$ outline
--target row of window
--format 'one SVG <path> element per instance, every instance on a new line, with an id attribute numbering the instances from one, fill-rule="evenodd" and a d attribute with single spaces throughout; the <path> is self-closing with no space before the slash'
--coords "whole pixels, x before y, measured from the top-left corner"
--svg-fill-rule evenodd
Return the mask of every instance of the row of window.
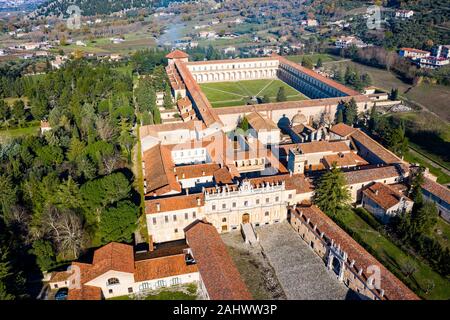
<path id="1" fill-rule="evenodd" d="M 247 200 L 243 202 L 243 206 L 246 207 L 250 206 L 252 202 Z M 230 207 L 228 205 L 227 203 L 223 203 L 220 208 L 224 210 Z M 214 203 L 211 207 L 212 212 L 213 211 L 217 210 L 217 207 Z M 232 202 L 231 207 L 232 208 L 236 208 L 237 206 L 237 202 Z M 270 198 L 266 198 L 265 201 L 266 204 L 272 203 L 270 201 Z M 259 205 L 260 203 L 260 199 L 256 199 L 255 201 L 255 205 Z M 275 202 L 279 202 L 280 201 L 280 197 L 278 196 L 275 197 Z M 291 199 L 292 199 L 292 194 L 289 194 L 288 198 Z"/>
<path id="2" fill-rule="evenodd" d="M 164 221 L 165 223 L 169 223 L 170 218 L 169 215 L 165 215 L 164 217 Z M 174 214 L 172 217 L 173 222 L 176 222 L 178 218 L 177 214 Z M 189 213 L 186 212 L 184 215 L 184 220 L 189 220 Z M 155 217 L 153 217 L 152 220 L 153 225 L 156 225 L 157 223 L 157 218 Z M 196 219 L 196 212 L 192 212 L 191 217 L 192 215 L 192 219 Z"/>
<path id="3" fill-rule="evenodd" d="M 210 65 L 192 66 L 192 71 L 201 71 L 222 70 L 235 69 L 248 68 L 252 68 L 271 67 L 276 66 L 276 61 L 272 62 L 265 62 L 253 63 L 245 64 L 247 63 L 239 64 L 220 64 Z"/>

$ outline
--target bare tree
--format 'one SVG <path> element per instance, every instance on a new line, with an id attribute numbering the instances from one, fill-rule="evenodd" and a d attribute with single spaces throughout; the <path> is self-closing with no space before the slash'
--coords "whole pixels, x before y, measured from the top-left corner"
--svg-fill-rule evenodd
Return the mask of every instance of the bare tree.
<path id="1" fill-rule="evenodd" d="M 120 160 L 120 155 L 119 153 L 115 151 L 112 155 L 107 155 L 102 158 L 102 162 L 104 171 L 104 173 L 108 175 L 112 173 L 117 167 L 118 164 Z"/>
<path id="2" fill-rule="evenodd" d="M 109 119 L 100 116 L 96 121 L 96 127 L 99 135 L 102 140 L 106 141 L 110 141 L 112 137 L 116 134 L 116 131 L 114 127 L 111 123 Z"/>
<path id="3" fill-rule="evenodd" d="M 432 292 L 435 287 L 435 284 L 433 280 L 428 280 L 430 279 L 426 280 L 425 285 L 425 294 L 427 294 L 427 295 Z"/>
<path id="4" fill-rule="evenodd" d="M 74 212 L 67 210 L 63 211 L 51 206 L 48 210 L 46 220 L 46 227 L 54 242 L 58 247 L 58 251 L 64 256 L 72 259 L 76 259 L 81 251 L 83 244 L 83 239 L 82 218 Z"/>
<path id="5" fill-rule="evenodd" d="M 405 275 L 408 278 L 412 276 L 417 270 L 417 268 L 414 264 L 409 261 L 407 261 L 402 267 L 402 271 Z"/>

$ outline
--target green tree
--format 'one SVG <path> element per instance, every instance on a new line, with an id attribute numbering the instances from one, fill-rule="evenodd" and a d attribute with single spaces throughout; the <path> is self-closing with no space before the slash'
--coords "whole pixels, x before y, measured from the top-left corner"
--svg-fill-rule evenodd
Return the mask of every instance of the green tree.
<path id="1" fill-rule="evenodd" d="M 0 120 L 6 121 L 10 116 L 10 110 L 9 106 L 4 100 L 0 98 Z"/>
<path id="2" fill-rule="evenodd" d="M 285 93 L 285 89 L 284 87 L 280 87 L 277 94 L 276 101 L 278 102 L 282 102 L 287 101 L 287 98 Z"/>
<path id="3" fill-rule="evenodd" d="M 173 104 L 171 91 L 169 86 L 167 85 L 165 90 L 163 102 L 163 107 L 166 109 L 171 109 L 173 108 Z"/>
<path id="4" fill-rule="evenodd" d="M 239 126 L 239 128 L 240 128 L 245 132 L 249 130 L 249 123 L 247 118 L 245 117 L 243 117 Z"/>
<path id="5" fill-rule="evenodd" d="M 323 67 L 323 62 L 321 57 L 319 57 L 317 61 L 316 67 L 319 68 Z"/>
<path id="6" fill-rule="evenodd" d="M 158 108 L 154 108 L 153 111 L 153 116 L 154 124 L 160 124 L 161 122 L 161 116 L 160 112 Z"/>
<path id="7" fill-rule="evenodd" d="M 375 132 L 377 130 L 377 126 L 379 121 L 379 114 L 378 114 L 376 106 L 372 106 L 369 118 L 368 128 L 371 133 Z"/>
<path id="8" fill-rule="evenodd" d="M 397 100 L 398 100 L 399 92 L 398 94 L 398 89 L 396 88 L 392 88 L 391 91 L 390 95 L 390 99 L 394 101 Z"/>
<path id="9" fill-rule="evenodd" d="M 11 180 L 8 176 L 4 175 L 0 175 L 0 208 L 3 215 L 6 215 L 9 210 L 13 204 L 15 204 L 17 200 L 16 189 Z"/>
<path id="10" fill-rule="evenodd" d="M 347 187 L 345 177 L 340 169 L 334 164 L 331 170 L 322 175 L 318 183 L 314 193 L 314 203 L 324 212 L 331 216 L 335 216 L 348 208 L 348 204 L 351 199 L 350 193 Z"/>
<path id="11" fill-rule="evenodd" d="M 17 100 L 13 103 L 12 112 L 12 116 L 17 120 L 21 120 L 25 118 L 25 106 L 24 102 L 20 99 L 18 100 Z"/>
<path id="12" fill-rule="evenodd" d="M 264 103 L 270 103 L 270 97 L 266 94 L 265 94 L 262 99 L 261 102 Z"/>
<path id="13" fill-rule="evenodd" d="M 102 244 L 106 244 L 112 242 L 130 242 L 132 239 L 132 234 L 136 229 L 136 225 L 138 213 L 138 207 L 129 201 L 121 201 L 115 206 L 107 208 L 102 214 L 99 225 L 98 234 Z"/>
<path id="14" fill-rule="evenodd" d="M 344 121 L 344 117 L 342 109 L 340 108 L 337 113 L 336 118 L 336 123 L 343 123 Z"/>
<path id="15" fill-rule="evenodd" d="M 51 242 L 47 240 L 38 240 L 33 242 L 32 247 L 32 252 L 36 257 L 36 261 L 40 269 L 44 272 L 49 270 L 56 264 L 56 259 L 54 251 Z"/>
<path id="16" fill-rule="evenodd" d="M 430 234 L 434 228 L 438 220 L 438 211 L 435 204 L 432 202 L 426 201 L 418 210 L 412 213 L 412 220 L 413 228 L 416 233 L 425 234 Z"/>
<path id="17" fill-rule="evenodd" d="M 349 125 L 351 126 L 355 124 L 357 120 L 357 115 L 358 113 L 356 101 L 355 101 L 353 97 L 349 102 L 345 104 L 344 114 L 344 118 L 345 124 Z"/>
<path id="18" fill-rule="evenodd" d="M 404 122 L 402 121 L 396 126 L 395 123 L 391 123 L 389 130 L 385 134 L 384 139 L 386 140 L 387 146 L 390 150 L 397 154 L 397 155 L 404 156 L 408 150 L 408 146 L 409 144 L 408 139 L 406 136 Z"/>
<path id="19" fill-rule="evenodd" d="M 308 69 L 313 69 L 314 65 L 312 59 L 309 57 L 305 57 L 307 56 L 303 57 L 301 64 L 304 67 Z"/>

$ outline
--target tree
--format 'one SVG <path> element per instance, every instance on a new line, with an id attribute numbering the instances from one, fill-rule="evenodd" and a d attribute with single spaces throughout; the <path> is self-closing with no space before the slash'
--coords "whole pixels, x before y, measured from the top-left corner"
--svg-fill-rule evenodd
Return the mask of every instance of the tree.
<path id="1" fill-rule="evenodd" d="M 417 270 L 417 268 L 413 263 L 408 260 L 407 262 L 403 264 L 401 268 L 402 270 L 402 271 L 406 277 L 406 278 L 410 278 Z"/>
<path id="2" fill-rule="evenodd" d="M 249 124 L 248 119 L 244 116 L 241 121 L 239 125 L 239 129 L 240 128 L 245 132 L 247 132 L 249 129 Z"/>
<path id="3" fill-rule="evenodd" d="M 270 97 L 266 94 L 265 94 L 262 99 L 261 102 L 264 103 L 270 103 Z"/>
<path id="4" fill-rule="evenodd" d="M 280 87 L 277 94 L 276 101 L 278 102 L 282 102 L 287 101 L 287 98 L 285 93 L 285 89 L 284 87 Z"/>
<path id="5" fill-rule="evenodd" d="M 56 259 L 54 251 L 51 242 L 46 240 L 38 240 L 33 242 L 32 247 L 32 252 L 36 257 L 36 261 L 40 269 L 44 272 L 49 270 L 55 265 Z"/>
<path id="6" fill-rule="evenodd" d="M 16 188 L 12 183 L 10 177 L 9 177 L 5 175 L 0 175 L 0 207 L 1 211 L 0 212 L 5 216 L 10 209 L 13 204 L 17 202 Z"/>
<path id="7" fill-rule="evenodd" d="M 10 116 L 10 109 L 8 104 L 2 99 L 0 99 L 0 120 L 6 121 Z"/>
<path id="8" fill-rule="evenodd" d="M 398 100 L 398 89 L 396 88 L 392 88 L 390 95 L 390 99 L 393 100 L 393 101 Z"/>
<path id="9" fill-rule="evenodd" d="M 314 197 L 314 203 L 324 212 L 331 216 L 335 216 L 344 210 L 348 208 L 348 204 L 351 199 L 350 193 L 347 187 L 345 177 L 340 169 L 339 170 L 334 163 L 332 169 L 323 175 L 320 179 L 315 190 Z"/>
<path id="10" fill-rule="evenodd" d="M 161 116 L 160 112 L 158 108 L 154 108 L 153 111 L 153 116 L 154 124 L 160 124 L 161 122 Z"/>
<path id="11" fill-rule="evenodd" d="M 316 67 L 319 68 L 323 67 L 323 62 L 321 57 L 319 57 L 317 61 Z"/>
<path id="12" fill-rule="evenodd" d="M 307 56 L 303 57 L 301 64 L 304 67 L 309 69 L 313 69 L 314 65 L 310 57 L 305 57 Z"/>
<path id="13" fill-rule="evenodd" d="M 173 104 L 171 91 L 169 86 L 166 86 L 165 92 L 164 94 L 163 105 L 165 109 L 171 109 L 173 108 Z"/>
<path id="14" fill-rule="evenodd" d="M 340 108 L 337 113 L 336 118 L 336 123 L 343 123 L 344 121 L 344 117 L 342 109 Z"/>
<path id="15" fill-rule="evenodd" d="M 102 244 L 106 244 L 112 242 L 130 242 L 132 239 L 132 235 L 136 228 L 136 224 L 138 213 L 138 207 L 129 201 L 120 201 L 114 207 L 110 207 L 103 211 L 99 225 L 98 234 Z"/>
<path id="16" fill-rule="evenodd" d="M 409 194 L 410 198 L 414 201 L 415 205 L 416 206 L 420 206 L 423 204 L 422 187 L 423 183 L 424 185 L 424 174 L 425 168 L 421 166 L 417 170 L 412 172 L 411 175 L 410 179 L 411 179 Z"/>
<path id="17" fill-rule="evenodd" d="M 386 142 L 388 148 L 393 152 L 400 156 L 404 156 L 408 150 L 409 142 L 405 132 L 405 126 L 403 121 L 397 124 L 391 123 L 389 130 L 385 134 L 384 138 Z"/>
<path id="18" fill-rule="evenodd" d="M 25 118 L 25 106 L 24 102 L 20 99 L 18 100 L 16 100 L 13 104 L 12 111 L 12 115 L 17 121 Z"/>
<path id="19" fill-rule="evenodd" d="M 356 102 L 354 98 L 352 98 L 349 102 L 345 104 L 344 114 L 344 118 L 345 124 L 352 126 L 356 123 L 358 111 Z"/>
<path id="20" fill-rule="evenodd" d="M 375 132 L 376 131 L 379 119 L 379 114 L 378 114 L 376 106 L 373 106 L 370 112 L 368 128 L 371 133 Z"/>
<path id="21" fill-rule="evenodd" d="M 434 228 L 438 220 L 438 211 L 435 204 L 433 202 L 426 201 L 419 209 L 412 213 L 412 221 L 413 227 L 416 233 L 425 234 L 430 234 Z"/>

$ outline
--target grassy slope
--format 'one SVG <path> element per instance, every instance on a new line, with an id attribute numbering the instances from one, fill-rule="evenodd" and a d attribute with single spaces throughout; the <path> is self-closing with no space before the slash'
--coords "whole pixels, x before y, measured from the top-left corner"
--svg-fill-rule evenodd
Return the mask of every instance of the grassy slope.
<path id="1" fill-rule="evenodd" d="M 375 253 L 375 257 L 419 295 L 425 299 L 450 299 L 450 285 L 449 281 L 432 270 L 431 267 L 415 258 L 410 256 L 384 236 L 370 226 L 354 212 L 351 211 L 340 218 L 341 222 L 361 238 L 363 242 L 361 244 L 372 249 L 371 251 Z M 417 270 L 410 278 L 406 278 L 401 271 L 403 265 L 408 262 L 416 266 Z M 422 288 L 425 288 L 426 280 L 433 280 L 435 287 L 427 296 Z"/>
<path id="2" fill-rule="evenodd" d="M 319 58 L 321 58 L 323 62 L 327 62 L 338 61 L 342 59 L 340 57 L 328 54 L 307 54 L 303 55 L 297 55 L 287 56 L 286 58 L 291 61 L 298 63 L 299 63 L 303 60 L 303 56 L 311 59 L 314 64 L 316 64 Z"/>

